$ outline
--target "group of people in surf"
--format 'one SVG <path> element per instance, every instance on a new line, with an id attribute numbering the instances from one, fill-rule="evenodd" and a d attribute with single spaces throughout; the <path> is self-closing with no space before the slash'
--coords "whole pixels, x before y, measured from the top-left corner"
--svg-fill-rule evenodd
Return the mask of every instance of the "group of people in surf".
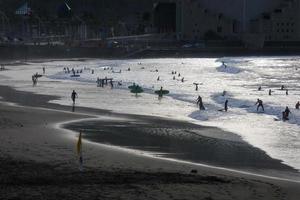
<path id="1" fill-rule="evenodd" d="M 282 113 L 282 120 L 284 121 L 289 120 L 289 115 L 292 114 L 288 106 L 287 105 L 285 109 Z M 199 95 L 196 101 L 196 103 L 199 107 L 200 110 L 205 110 L 205 108 L 203 102 L 202 97 Z M 261 99 L 257 99 L 255 105 L 257 105 L 257 109 L 256 107 L 257 112 L 258 112 L 260 108 L 264 113 L 264 108 L 263 101 Z M 224 103 L 224 109 L 219 110 L 219 111 L 223 111 L 227 112 L 228 110 L 228 99 L 226 99 Z M 298 111 L 300 107 L 300 102 L 298 100 L 295 107 Z M 223 94 L 222 96 L 224 96 Z M 224 92 L 223 93 L 224 95 Z"/>
<path id="2" fill-rule="evenodd" d="M 291 112 L 288 106 L 287 105 L 285 109 L 282 113 L 282 120 L 284 121 L 289 120 L 289 114 L 291 114 Z M 257 106 L 257 112 L 260 107 L 262 108 L 262 111 L 264 111 L 264 109 L 263 105 L 262 100 L 258 99 L 257 104 L 256 102 Z M 285 89 L 285 94 L 288 95 L 289 95 L 289 90 L 283 85 L 281 85 L 280 90 L 284 91 Z M 295 106 L 296 109 L 299 110 L 300 104 L 300 102 L 298 101 Z M 271 96 L 273 92 L 270 88 L 268 92 L 269 96 Z M 261 85 L 260 87 L 259 85 L 258 91 L 261 91 L 262 89 Z"/>
<path id="3" fill-rule="evenodd" d="M 286 88 L 284 87 L 286 86 L 282 85 L 281 86 L 280 90 L 285 90 L 285 94 L 288 95 L 289 94 L 289 90 Z M 270 88 L 268 92 L 269 96 L 271 96 L 273 92 Z M 261 85 L 260 87 L 259 85 L 258 91 L 261 91 L 262 89 Z"/>

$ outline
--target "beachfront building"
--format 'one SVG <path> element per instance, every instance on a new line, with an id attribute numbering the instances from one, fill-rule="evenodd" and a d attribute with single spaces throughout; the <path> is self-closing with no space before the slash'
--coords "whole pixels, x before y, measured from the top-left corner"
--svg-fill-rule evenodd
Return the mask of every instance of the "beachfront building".
<path id="1" fill-rule="evenodd" d="M 164 18 L 164 20 L 155 20 L 154 24 L 160 32 L 176 30 L 177 39 L 186 40 L 219 39 L 235 40 L 240 39 L 255 43 L 259 41 L 300 41 L 299 33 L 300 21 L 299 10 L 300 12 L 299 0 L 211 0 L 161 0 L 156 6 L 154 13 L 154 17 Z M 173 21 L 171 20 L 173 16 Z"/>

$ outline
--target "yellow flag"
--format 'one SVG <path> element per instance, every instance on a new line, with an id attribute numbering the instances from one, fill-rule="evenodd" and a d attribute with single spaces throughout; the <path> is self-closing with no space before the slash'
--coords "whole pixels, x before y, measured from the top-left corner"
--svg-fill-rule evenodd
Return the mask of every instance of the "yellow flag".
<path id="1" fill-rule="evenodd" d="M 82 156 L 81 155 L 82 149 L 81 151 L 82 145 L 82 135 L 81 130 L 80 132 L 77 144 L 77 152 L 78 156 Z"/>

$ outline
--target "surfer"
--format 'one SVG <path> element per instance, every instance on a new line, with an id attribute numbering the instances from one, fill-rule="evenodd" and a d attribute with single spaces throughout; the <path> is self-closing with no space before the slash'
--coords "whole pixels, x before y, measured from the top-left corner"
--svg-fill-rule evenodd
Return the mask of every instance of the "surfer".
<path id="1" fill-rule="evenodd" d="M 285 87 L 283 86 L 285 85 L 281 85 L 281 90 L 284 90 Z"/>
<path id="2" fill-rule="evenodd" d="M 272 90 L 270 88 L 269 90 L 269 94 L 271 97 L 272 93 Z"/>
<path id="3" fill-rule="evenodd" d="M 173 76 L 173 80 L 175 80 L 175 76 Z"/>
<path id="4" fill-rule="evenodd" d="M 78 96 L 76 92 L 75 91 L 74 89 L 71 95 L 71 98 L 73 102 L 74 105 L 75 103 L 75 99 L 79 97 Z"/>
<path id="5" fill-rule="evenodd" d="M 286 89 L 286 95 L 288 95 L 288 89 Z"/>
<path id="6" fill-rule="evenodd" d="M 199 109 L 201 110 L 205 110 L 205 108 L 203 104 L 202 97 L 199 95 L 197 99 L 197 105 L 199 105 Z"/>
<path id="7" fill-rule="evenodd" d="M 300 105 L 300 102 L 298 101 L 295 106 L 296 109 L 299 109 Z"/>
<path id="8" fill-rule="evenodd" d="M 258 91 L 261 91 L 262 89 L 262 87 L 260 85 L 258 88 Z"/>
<path id="9" fill-rule="evenodd" d="M 45 74 L 45 67 L 41 68 L 43 69 L 43 74 Z"/>
<path id="10" fill-rule="evenodd" d="M 37 84 L 37 76 L 33 75 L 32 76 L 33 87 L 34 86 L 38 85 Z"/>
<path id="11" fill-rule="evenodd" d="M 196 89 L 194 90 L 198 91 L 198 84 L 196 84 Z"/>
<path id="12" fill-rule="evenodd" d="M 162 97 L 163 95 L 163 87 L 161 87 L 159 91 L 159 97 Z"/>
<path id="13" fill-rule="evenodd" d="M 224 109 L 226 113 L 228 109 L 228 100 L 226 99 L 224 106 Z"/>
<path id="14" fill-rule="evenodd" d="M 184 82 L 184 76 L 181 80 L 181 82 Z"/>
<path id="15" fill-rule="evenodd" d="M 158 82 L 160 80 L 160 76 L 158 76 L 157 79 Z"/>
<path id="16" fill-rule="evenodd" d="M 259 108 L 260 107 L 261 107 L 263 112 L 264 112 L 264 110 L 263 101 L 259 99 L 256 100 L 258 101 L 254 104 L 257 105 L 257 112 Z"/>

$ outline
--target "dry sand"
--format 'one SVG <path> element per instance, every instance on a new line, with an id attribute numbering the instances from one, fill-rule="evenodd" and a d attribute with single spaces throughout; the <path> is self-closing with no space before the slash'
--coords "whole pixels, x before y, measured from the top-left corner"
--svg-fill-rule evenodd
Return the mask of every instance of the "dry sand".
<path id="1" fill-rule="evenodd" d="M 33 95 L 23 100 L 25 94 L 1 88 L 0 93 L 4 100 L 8 100 L 26 105 L 20 106 L 8 104 L 4 102 L 0 103 L 0 191 L 0 199 L 207 199 L 243 199 L 285 199 L 298 200 L 300 196 L 300 183 L 271 179 L 206 167 L 154 158 L 104 145 L 83 141 L 84 171 L 80 173 L 76 153 L 76 138 L 72 132 L 58 128 L 58 123 L 74 120 L 91 118 L 103 113 L 86 109 L 75 113 L 69 112 L 70 108 L 53 105 L 49 107 L 41 103 L 47 100 L 47 96 Z M 191 169 L 197 170 L 197 174 L 190 174 Z"/>

